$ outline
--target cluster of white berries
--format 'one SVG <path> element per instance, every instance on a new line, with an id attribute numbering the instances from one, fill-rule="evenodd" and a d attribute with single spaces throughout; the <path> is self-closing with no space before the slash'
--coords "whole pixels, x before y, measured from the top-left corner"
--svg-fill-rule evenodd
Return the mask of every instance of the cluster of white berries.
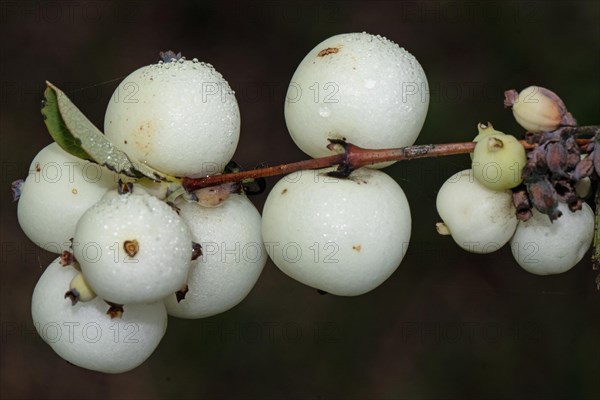
<path id="1" fill-rule="evenodd" d="M 31 164 L 30 174 L 20 186 L 18 217 L 21 227 L 30 239 L 43 248 L 61 255 L 43 273 L 33 293 L 32 310 L 34 325 L 43 339 L 62 357 L 75 365 L 108 373 L 120 373 L 136 367 L 151 355 L 166 331 L 168 315 L 184 318 L 202 318 L 223 312 L 235 306 L 246 297 L 256 282 L 266 262 L 267 254 L 262 243 L 260 214 L 243 193 L 222 193 L 208 208 L 206 202 L 189 201 L 180 196 L 172 196 L 170 183 L 135 180 L 71 155 L 53 143 L 40 151 Z M 235 96 L 222 76 L 207 64 L 174 57 L 169 60 L 141 68 L 129 75 L 117 88 L 106 111 L 105 126 L 106 138 L 133 158 L 167 174 L 190 177 L 221 172 L 235 151 L 239 136 L 240 116 Z"/>
<path id="2" fill-rule="evenodd" d="M 114 374 L 135 368 L 152 354 L 166 331 L 168 315 L 188 319 L 208 317 L 226 311 L 243 300 L 255 284 L 269 256 L 282 272 L 309 286 L 335 295 L 356 296 L 376 288 L 396 270 L 406 253 L 411 234 L 411 216 L 408 201 L 401 187 L 380 168 L 390 163 L 375 164 L 341 176 L 332 169 L 306 170 L 284 176 L 270 191 L 261 216 L 237 183 L 187 194 L 177 179 L 173 182 L 123 176 L 97 164 L 74 157 L 54 143 L 43 149 L 32 161 L 28 178 L 19 187 L 18 221 L 26 235 L 39 246 L 60 255 L 43 273 L 33 293 L 32 315 L 38 333 L 63 359 L 85 368 Z M 413 55 L 383 37 L 362 33 L 335 35 L 313 48 L 298 67 L 289 86 L 285 106 L 285 119 L 293 141 L 312 158 L 335 154 L 336 146 L 328 146 L 331 139 L 371 149 L 410 146 L 415 142 L 425 120 L 429 102 L 428 82 L 423 70 Z M 107 109 L 104 127 L 107 140 L 129 157 L 169 176 L 193 178 L 222 173 L 235 151 L 240 133 L 240 115 L 235 96 L 225 79 L 209 65 L 167 51 L 163 61 L 139 69 L 128 76 L 116 90 Z M 554 223 L 535 212 L 528 222 L 518 222 L 511 189 L 521 184 L 521 171 L 527 159 L 523 147 L 515 138 L 480 123 L 471 170 L 462 171 L 447 181 L 438 192 L 437 208 L 444 222 L 437 225 L 440 233 L 449 233 L 462 248 L 478 253 L 492 252 L 511 240 L 516 260 L 527 270 L 541 274 L 562 272 L 577 263 L 591 243 L 594 215 L 586 204 L 581 212 L 566 212 Z M 539 263 L 529 264 L 531 243 L 538 246 Z"/>
<path id="3" fill-rule="evenodd" d="M 474 139 L 476 143 L 472 158 L 472 168 L 458 173 L 447 180 L 440 189 L 437 196 L 437 210 L 443 221 L 437 224 L 437 229 L 440 234 L 450 235 L 460 247 L 470 252 L 483 254 L 494 252 L 509 242 L 515 260 L 526 271 L 539 275 L 557 274 L 569 270 L 581 260 L 591 245 L 594 231 L 594 213 L 589 205 L 583 201 L 579 210 L 571 211 L 566 203 L 558 202 L 556 211 L 560 217 L 554 220 L 534 208 L 530 210 L 531 214 L 528 218 L 518 218 L 512 190 L 521 185 L 523 172 L 527 160 L 524 148 L 514 137 L 495 130 L 490 123 L 484 124 L 480 123 L 478 127 L 479 133 Z M 525 129 L 538 129 L 545 126 L 536 115 L 546 119 L 547 110 L 537 113 L 540 106 L 545 101 L 541 99 L 531 103 L 535 110 L 525 110 L 528 104 L 520 103 L 514 112 L 517 120 Z M 522 92 L 531 96 L 538 91 L 528 88 Z M 548 129 L 556 129 L 557 125 L 549 125 Z"/>
<path id="4" fill-rule="evenodd" d="M 284 177 L 275 186 L 267 199 L 263 218 L 237 185 L 182 194 L 181 186 L 146 178 L 134 179 L 73 156 L 54 143 L 42 150 L 32 162 L 30 175 L 20 187 L 19 222 L 29 238 L 41 247 L 61 255 L 45 270 L 34 291 L 32 305 L 33 322 L 41 336 L 58 354 L 75 365 L 108 373 L 124 372 L 137 366 L 152 354 L 167 329 L 167 315 L 183 318 L 202 318 L 226 311 L 244 299 L 257 281 L 269 255 L 283 272 L 308 285 L 338 295 L 359 295 L 375 288 L 395 271 L 407 250 L 412 224 L 407 198 L 394 180 L 377 169 L 360 168 L 345 179 L 329 177 L 328 170 L 304 171 Z M 343 139 L 365 147 L 378 148 L 412 145 L 421 129 L 428 107 L 428 88 L 424 72 L 414 57 L 387 38 L 360 33 L 334 36 L 320 44 L 306 56 L 294 74 L 286 100 L 285 118 L 293 139 L 310 156 L 334 154 L 327 146 L 329 139 Z M 222 173 L 237 147 L 241 118 L 234 93 L 213 66 L 166 52 L 163 61 L 139 69 L 128 76 L 115 90 L 105 115 L 105 137 L 128 156 L 166 175 L 191 178 Z M 392 244 L 381 237 L 394 238 Z"/>

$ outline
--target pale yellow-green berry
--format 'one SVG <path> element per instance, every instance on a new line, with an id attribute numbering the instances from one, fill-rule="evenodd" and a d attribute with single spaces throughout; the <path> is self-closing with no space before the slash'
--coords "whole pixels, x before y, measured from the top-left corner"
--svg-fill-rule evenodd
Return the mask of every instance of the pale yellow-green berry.
<path id="1" fill-rule="evenodd" d="M 484 138 L 485 138 L 493 134 L 505 135 L 502 132 L 495 130 L 491 122 L 483 123 L 479 122 L 477 126 L 478 131 L 478 135 L 473 139 L 473 142 L 478 142 Z M 471 161 L 473 158 L 473 153 L 470 153 Z"/>
<path id="2" fill-rule="evenodd" d="M 576 183 L 575 188 L 576 194 L 581 198 L 587 198 L 591 193 L 591 181 L 589 177 L 585 177 L 578 182 Z"/>
<path id="3" fill-rule="evenodd" d="M 475 177 L 480 183 L 488 188 L 495 190 L 504 190 L 513 188 L 519 185 L 522 181 L 522 171 L 526 161 L 526 154 L 524 148 L 516 138 L 510 135 L 494 133 L 487 136 L 478 141 L 473 154 L 472 167 Z"/>
<path id="4" fill-rule="evenodd" d="M 504 133 L 499 131 L 495 130 L 491 122 L 486 122 L 488 123 L 478 123 L 477 127 L 478 131 L 478 135 L 472 141 L 477 142 L 484 138 L 489 136 L 493 134 L 504 135 L 506 135 Z"/>
<path id="5" fill-rule="evenodd" d="M 83 274 L 80 272 L 73 278 L 69 285 L 70 291 L 77 301 L 86 302 L 91 300 L 95 298 L 96 294 L 89 286 L 85 280 Z"/>

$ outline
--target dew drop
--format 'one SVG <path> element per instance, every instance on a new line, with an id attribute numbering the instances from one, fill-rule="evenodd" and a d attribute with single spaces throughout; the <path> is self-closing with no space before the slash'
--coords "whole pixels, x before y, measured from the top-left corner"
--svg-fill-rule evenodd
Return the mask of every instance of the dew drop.
<path id="1" fill-rule="evenodd" d="M 319 115 L 322 117 L 326 118 L 330 116 L 331 114 L 331 110 L 327 107 L 322 107 L 320 108 L 319 109 Z"/>

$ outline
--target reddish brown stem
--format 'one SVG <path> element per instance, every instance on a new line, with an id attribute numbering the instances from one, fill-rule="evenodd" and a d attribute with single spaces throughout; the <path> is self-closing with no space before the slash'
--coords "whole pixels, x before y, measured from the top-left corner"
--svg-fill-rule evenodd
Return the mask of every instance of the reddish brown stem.
<path id="1" fill-rule="evenodd" d="M 341 164 L 351 171 L 364 166 L 385 162 L 444 156 L 469 153 L 476 147 L 474 142 L 457 143 L 422 145 L 388 149 L 365 149 L 348 143 L 342 146 L 346 149 L 343 153 L 324 157 L 257 169 L 198 178 L 184 178 L 182 184 L 187 191 L 192 191 L 206 187 L 213 186 L 229 182 L 233 182 L 256 178 L 287 174 L 301 170 L 325 168 Z M 592 139 L 577 139 L 579 146 L 586 146 Z M 533 148 L 537 145 L 527 143 L 522 139 L 521 144 L 528 150 Z"/>

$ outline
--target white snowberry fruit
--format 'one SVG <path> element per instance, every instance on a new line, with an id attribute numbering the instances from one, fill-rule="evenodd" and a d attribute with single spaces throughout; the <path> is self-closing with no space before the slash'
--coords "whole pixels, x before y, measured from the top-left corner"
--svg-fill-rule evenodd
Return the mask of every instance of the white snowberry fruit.
<path id="1" fill-rule="evenodd" d="M 234 153 L 239 139 L 240 123 L 240 114 L 235 96 L 226 80 L 209 64 L 181 59 L 145 66 L 135 71 L 123 80 L 114 93 L 106 111 L 104 127 L 107 138 L 132 157 L 162 172 L 177 176 L 197 177 L 221 172 Z"/>
<path id="2" fill-rule="evenodd" d="M 439 190 L 436 201 L 437 210 L 444 223 L 438 226 L 439 233 L 450 233 L 455 242 L 462 248 L 473 253 L 489 253 L 497 250 L 506 244 L 514 233 L 517 226 L 516 211 L 513 203 L 511 191 L 507 190 L 500 191 L 487 188 L 474 178 L 472 170 L 462 170 L 448 179 Z"/>
<path id="3" fill-rule="evenodd" d="M 99 297 L 118 304 L 149 303 L 160 300 L 180 289 L 185 284 L 192 256 L 192 236 L 187 226 L 170 206 L 154 197 L 143 193 L 137 195 L 125 194 L 111 200 L 99 202 L 88 210 L 81 218 L 77 226 L 73 244 L 75 257 L 80 264 L 84 276 L 88 284 Z"/>
<path id="4" fill-rule="evenodd" d="M 34 326 L 44 341 L 48 343 L 59 356 L 71 363 L 87 369 L 108 373 L 121 373 L 137 367 L 151 355 L 163 337 L 167 326 L 167 314 L 163 302 L 157 302 L 152 304 L 126 305 L 120 318 L 111 319 L 107 312 L 109 305 L 98 297 L 85 303 L 81 302 L 73 305 L 70 299 L 65 297 L 65 291 L 69 288 L 69 284 L 79 272 L 70 266 L 62 267 L 57 259 L 49 265 L 40 278 L 33 292 L 32 303 L 32 314 Z"/>
<path id="5" fill-rule="evenodd" d="M 325 174 L 333 169 L 313 171 L 303 171 L 286 176 L 273 187 L 266 201 L 263 212 L 263 239 L 269 256 L 284 273 L 305 284 L 332 294 L 350 296 L 363 294 L 379 286 L 396 270 L 405 255 L 411 234 L 411 216 L 408 202 L 402 189 L 393 179 L 383 172 L 367 168 L 355 170 L 348 179 L 334 179 Z"/>
<path id="6" fill-rule="evenodd" d="M 329 139 L 344 139 L 356 145 L 367 148 L 384 148 L 408 146 L 414 143 L 424 123 L 429 103 L 428 83 L 424 71 L 414 56 L 388 39 L 365 33 L 350 33 L 333 36 L 319 44 L 302 60 L 292 78 L 287 94 L 285 105 L 285 117 L 288 129 L 296 145 L 307 154 L 315 158 L 332 154 L 326 147 Z"/>
<path id="7" fill-rule="evenodd" d="M 117 186 L 118 179 L 117 175 L 111 171 L 90 162 L 82 160 L 65 152 L 56 143 L 52 143 L 40 151 L 32 161 L 29 174 L 22 188 L 18 204 L 17 214 L 20 226 L 28 238 L 44 249 L 59 254 L 68 249 L 70 245 L 70 239 L 74 236 L 76 224 L 81 216 L 87 209 L 100 200 L 106 191 Z"/>
<path id="8" fill-rule="evenodd" d="M 559 218 L 551 222 L 547 215 L 533 209 L 533 216 L 527 221 L 520 221 L 515 233 L 511 241 L 511 247 L 514 258 L 522 268 L 531 273 L 539 275 L 560 274 L 570 269 L 582 259 L 592 243 L 594 231 L 594 213 L 589 205 L 584 202 L 581 210 L 571 212 L 566 204 L 559 202 L 558 209 L 563 213 Z"/>
<path id="9" fill-rule="evenodd" d="M 205 207 L 194 202 L 186 202 L 178 203 L 181 217 L 191 229 L 194 241 L 201 244 L 203 254 L 192 263 L 187 283 L 187 291 L 184 298 L 178 302 L 177 295 L 170 295 L 165 301 L 169 315 L 184 318 L 199 318 L 208 317 L 228 310 L 242 301 L 255 285 L 266 262 L 267 254 L 262 243 L 260 214 L 246 195 L 230 195 L 219 207 Z"/>

